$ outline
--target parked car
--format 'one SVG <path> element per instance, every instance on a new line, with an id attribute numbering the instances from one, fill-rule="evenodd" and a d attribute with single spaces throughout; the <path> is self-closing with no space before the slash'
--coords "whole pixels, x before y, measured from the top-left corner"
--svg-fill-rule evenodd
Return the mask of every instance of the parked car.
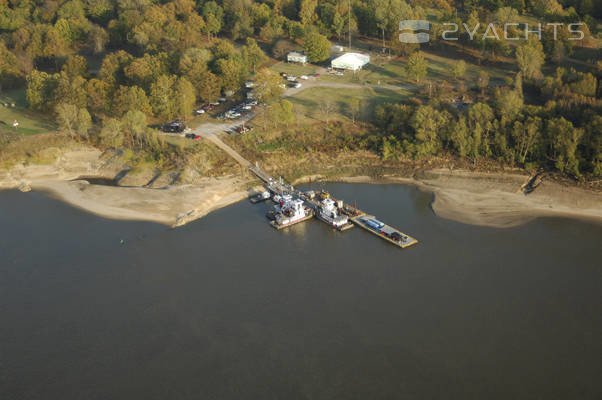
<path id="1" fill-rule="evenodd" d="M 299 78 L 303 80 L 307 80 L 309 79 L 308 76 L 305 75 L 301 75 Z"/>
<path id="2" fill-rule="evenodd" d="M 281 72 L 280 75 L 281 77 L 286 78 L 287 76 L 288 75 L 284 72 Z"/>
<path id="3" fill-rule="evenodd" d="M 236 132 L 239 133 L 245 133 L 250 132 L 253 128 L 249 126 L 240 126 L 236 128 Z"/>
<path id="4" fill-rule="evenodd" d="M 294 87 L 297 88 L 301 88 L 302 86 L 302 84 L 298 82 L 294 84 Z"/>
<path id="5" fill-rule="evenodd" d="M 202 108 L 197 109 L 195 110 L 195 114 L 200 115 L 205 113 L 206 111 Z"/>
<path id="6" fill-rule="evenodd" d="M 183 132 L 187 128 L 183 121 L 173 121 L 162 126 L 161 129 L 163 132 L 172 133 L 179 133 Z"/>
<path id="7" fill-rule="evenodd" d="M 294 81 L 298 78 L 295 76 L 288 76 L 286 79 L 289 81 Z"/>
<path id="8" fill-rule="evenodd" d="M 242 107 L 243 110 L 247 110 L 247 111 L 252 109 L 252 106 L 249 104 L 243 104 Z"/>
<path id="9" fill-rule="evenodd" d="M 246 103 L 252 106 L 256 106 L 258 104 L 257 100 L 250 100 Z"/>
<path id="10" fill-rule="evenodd" d="M 185 137 L 190 139 L 197 140 L 201 138 L 201 136 L 193 133 L 189 133 L 185 135 Z"/>

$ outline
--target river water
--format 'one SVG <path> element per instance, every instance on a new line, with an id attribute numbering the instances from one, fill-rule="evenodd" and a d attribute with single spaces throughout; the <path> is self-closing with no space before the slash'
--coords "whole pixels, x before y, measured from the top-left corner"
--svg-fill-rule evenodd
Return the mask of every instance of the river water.
<path id="1" fill-rule="evenodd" d="M 601 399 L 602 395 L 602 226 L 567 219 L 543 218 L 512 229 L 476 227 L 438 218 L 429 207 L 430 195 L 398 185 L 330 184 L 327 189 L 420 240 L 419 245 L 403 251 L 358 228 L 339 234 L 315 219 L 281 232 L 271 228 L 263 217 L 270 204 L 237 203 L 175 230 L 153 223 L 107 220 L 80 211 L 40 193 L 0 192 L 0 399 L 547 399 Z"/>

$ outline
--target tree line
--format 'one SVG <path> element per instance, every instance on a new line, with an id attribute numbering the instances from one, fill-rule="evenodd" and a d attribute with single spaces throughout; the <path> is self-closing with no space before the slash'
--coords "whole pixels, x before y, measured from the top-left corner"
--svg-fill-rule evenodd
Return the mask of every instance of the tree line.
<path id="1" fill-rule="evenodd" d="M 448 152 L 468 159 L 477 164 L 480 159 L 496 159 L 505 164 L 534 168 L 554 169 L 577 178 L 587 175 L 602 176 L 602 101 L 595 97 L 596 79 L 592 74 L 558 68 L 555 75 L 542 81 L 537 88 L 542 99 L 546 100 L 544 105 L 525 105 L 521 73 L 518 73 L 513 85 L 495 88 L 489 101 L 481 101 L 470 105 L 464 110 L 433 98 L 428 104 L 384 104 L 375 109 L 375 123 L 382 134 L 377 146 L 383 159 L 398 159 L 408 155 L 417 158 Z"/>

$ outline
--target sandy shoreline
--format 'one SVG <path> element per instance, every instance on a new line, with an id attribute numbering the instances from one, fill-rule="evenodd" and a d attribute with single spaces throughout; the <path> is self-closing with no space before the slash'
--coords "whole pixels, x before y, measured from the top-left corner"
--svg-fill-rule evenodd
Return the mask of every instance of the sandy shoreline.
<path id="1" fill-rule="evenodd" d="M 52 165 L 20 165 L 8 171 L 0 171 L 0 189 L 18 188 L 24 191 L 31 189 L 45 192 L 74 206 L 106 218 L 150 221 L 172 226 L 179 226 L 202 217 L 210 212 L 249 197 L 249 179 L 232 176 L 220 178 L 197 177 L 192 184 L 166 184 L 159 187 L 149 187 L 143 184 L 127 186 L 113 186 L 93 185 L 77 178 L 83 176 L 92 176 L 113 178 L 120 173 L 122 166 L 102 159 L 99 151 L 85 149 L 67 153 Z M 492 174 L 459 170 L 433 169 L 408 178 L 391 176 L 377 181 L 367 176 L 344 177 L 333 180 L 354 183 L 387 183 L 408 184 L 433 194 L 432 209 L 438 216 L 468 224 L 498 227 L 510 227 L 519 225 L 541 216 L 555 216 L 576 218 L 602 223 L 602 193 L 545 180 L 533 193 L 526 195 L 519 189 L 529 176 L 517 173 Z M 310 177 L 306 177 L 292 183 L 307 182 Z M 311 177 L 314 182 L 322 176 L 316 175 Z"/>
<path id="2" fill-rule="evenodd" d="M 424 172 L 425 177 L 415 178 L 388 177 L 376 182 L 369 177 L 361 177 L 341 178 L 340 181 L 355 183 L 393 183 L 413 185 L 421 190 L 433 193 L 432 209 L 440 217 L 468 224 L 504 228 L 521 225 L 538 217 L 549 216 L 575 218 L 593 222 L 602 223 L 602 193 L 571 186 L 567 186 L 551 181 L 544 181 L 534 192 L 527 195 L 520 191 L 520 187 L 527 179 L 529 175 L 511 174 L 494 174 L 464 171 L 454 171 L 437 169 Z"/>
<path id="3" fill-rule="evenodd" d="M 114 219 L 149 221 L 174 227 L 183 225 L 189 222 L 202 217 L 214 210 L 227 206 L 248 197 L 247 191 L 241 189 L 240 181 L 233 179 L 208 179 L 205 184 L 172 186 L 162 189 L 154 189 L 139 187 L 127 187 L 92 185 L 85 181 L 80 180 L 72 181 L 43 181 L 33 182 L 29 185 L 34 190 L 42 191 L 73 206 L 99 216 Z"/>
<path id="4" fill-rule="evenodd" d="M 81 149 L 65 153 L 55 163 L 48 165 L 18 165 L 9 171 L 0 171 L 0 189 L 18 189 L 24 191 L 35 190 L 44 192 L 73 206 L 99 216 L 114 219 L 139 220 L 159 223 L 174 227 L 182 225 L 206 215 L 210 212 L 248 197 L 248 179 L 232 176 L 217 178 L 199 177 L 191 184 L 164 184 L 159 180 L 144 174 L 127 177 L 128 186 L 110 186 L 90 184 L 86 180 L 77 179 L 83 176 L 113 179 L 123 173 L 123 165 L 116 161 L 102 158 L 100 151 L 92 149 Z M 148 178 L 156 184 L 153 188 L 147 184 Z"/>

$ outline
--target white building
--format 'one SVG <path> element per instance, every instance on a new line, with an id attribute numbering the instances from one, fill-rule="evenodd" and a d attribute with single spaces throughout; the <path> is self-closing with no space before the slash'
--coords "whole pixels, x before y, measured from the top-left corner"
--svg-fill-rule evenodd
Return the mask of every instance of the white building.
<path id="1" fill-rule="evenodd" d="M 289 52 L 287 56 L 287 61 L 290 62 L 295 62 L 304 64 L 307 63 L 307 56 L 304 54 L 299 53 L 295 52 Z"/>
<path id="2" fill-rule="evenodd" d="M 337 69 L 342 69 L 355 71 L 360 70 L 364 66 L 370 62 L 370 56 L 368 55 L 357 53 L 345 53 L 331 61 L 331 67 Z"/>

